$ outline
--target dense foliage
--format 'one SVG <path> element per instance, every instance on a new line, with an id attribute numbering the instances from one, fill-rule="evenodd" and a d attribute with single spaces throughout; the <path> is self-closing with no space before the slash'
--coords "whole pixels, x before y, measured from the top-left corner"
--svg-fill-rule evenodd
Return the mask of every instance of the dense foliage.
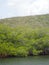
<path id="1" fill-rule="evenodd" d="M 15 27 L 15 28 L 1 24 L 0 25 L 0 57 L 14 56 L 23 56 L 36 55 L 40 55 L 44 54 L 42 55 L 49 54 L 49 29 L 47 28 L 36 28 L 36 29 L 21 27 Z"/>

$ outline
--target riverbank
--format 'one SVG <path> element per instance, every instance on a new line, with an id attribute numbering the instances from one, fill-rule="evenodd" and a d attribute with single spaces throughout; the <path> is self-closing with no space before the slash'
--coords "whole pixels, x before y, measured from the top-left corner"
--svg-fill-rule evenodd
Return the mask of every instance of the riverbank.
<path id="1" fill-rule="evenodd" d="M 9 26 L 1 25 L 0 26 L 0 57 L 5 57 L 12 56 L 16 56 L 20 57 L 18 56 L 22 57 L 31 56 L 32 54 L 32 56 L 36 55 L 34 56 L 39 55 L 49 55 L 49 29 L 47 28 L 38 28 L 34 29 L 26 28 L 25 29 L 20 27 L 16 27 L 14 28 Z"/>
<path id="2" fill-rule="evenodd" d="M 49 54 L 39 54 L 41 55 L 36 55 L 24 56 L 0 56 L 0 58 L 20 58 L 31 57 L 42 56 L 49 56 Z"/>

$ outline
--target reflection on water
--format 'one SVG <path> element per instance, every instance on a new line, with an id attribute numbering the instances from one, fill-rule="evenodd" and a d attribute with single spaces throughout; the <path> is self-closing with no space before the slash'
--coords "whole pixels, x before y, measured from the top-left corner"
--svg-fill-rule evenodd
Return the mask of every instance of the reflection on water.
<path id="1" fill-rule="evenodd" d="M 49 56 L 34 56 L 32 57 L 19 58 L 8 58 L 0 59 L 0 65 L 49 65 Z"/>

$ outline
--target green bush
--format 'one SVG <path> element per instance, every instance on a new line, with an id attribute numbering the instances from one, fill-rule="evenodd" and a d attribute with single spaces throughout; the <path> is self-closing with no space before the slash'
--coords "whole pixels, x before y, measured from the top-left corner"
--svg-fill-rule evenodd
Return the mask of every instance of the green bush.
<path id="1" fill-rule="evenodd" d="M 48 50 L 49 52 L 49 29 L 44 29 L 46 28 L 42 29 L 43 28 L 37 29 L 31 29 L 29 28 L 30 29 L 26 28 L 23 29 L 22 27 L 18 27 L 14 28 L 9 26 L 1 25 L 0 26 L 0 57 L 3 56 L 27 56 L 31 54 L 32 52 L 32 55 L 38 55 L 43 52 L 47 53 L 48 54 L 49 54 Z M 30 51 L 31 51 L 31 52 L 30 53 Z"/>

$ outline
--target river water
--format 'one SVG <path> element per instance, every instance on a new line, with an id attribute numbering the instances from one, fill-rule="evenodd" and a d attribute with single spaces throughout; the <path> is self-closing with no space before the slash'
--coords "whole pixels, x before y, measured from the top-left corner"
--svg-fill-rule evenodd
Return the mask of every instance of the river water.
<path id="1" fill-rule="evenodd" d="M 49 56 L 32 56 L 34 57 L 30 57 L 20 58 L 15 58 L 17 57 L 13 58 L 2 58 L 4 59 L 0 58 L 0 65 L 49 65 Z"/>

